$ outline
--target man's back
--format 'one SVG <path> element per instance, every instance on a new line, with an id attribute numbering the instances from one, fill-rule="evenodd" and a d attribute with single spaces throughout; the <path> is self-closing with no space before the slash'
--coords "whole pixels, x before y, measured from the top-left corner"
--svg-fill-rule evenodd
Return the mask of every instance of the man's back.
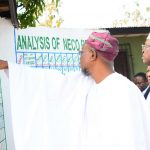
<path id="1" fill-rule="evenodd" d="M 144 116 L 149 114 L 145 110 L 145 104 L 144 97 L 136 86 L 127 79 L 121 75 L 116 73 L 110 75 L 100 83 L 94 86 L 89 93 L 87 101 L 87 105 L 86 109 L 87 115 L 86 114 L 87 126 L 87 148 L 85 149 L 91 150 L 92 148 L 95 150 L 103 149 L 104 150 L 136 150 L 140 148 L 141 150 L 148 149 L 147 144 L 150 143 L 145 143 L 147 136 L 147 128 L 145 133 L 144 129 L 147 124 L 147 120 L 144 120 Z"/>

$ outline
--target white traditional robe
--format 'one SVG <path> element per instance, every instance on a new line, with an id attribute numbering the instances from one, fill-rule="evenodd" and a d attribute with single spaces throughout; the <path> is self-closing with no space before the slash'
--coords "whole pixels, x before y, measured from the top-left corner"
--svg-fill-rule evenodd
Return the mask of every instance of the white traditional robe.
<path id="1" fill-rule="evenodd" d="M 35 69 L 9 63 L 10 98 L 13 139 L 14 140 L 15 150 L 150 150 L 150 125 L 149 127 L 150 114 L 147 109 L 143 95 L 135 85 L 126 78 L 117 73 L 111 74 L 98 84 L 90 77 L 85 77 L 81 72 L 71 73 L 65 76 L 62 75 L 56 71 L 40 69 Z"/>
<path id="2" fill-rule="evenodd" d="M 150 110 L 150 92 L 149 92 L 147 97 L 146 102 Z M 142 92 L 143 94 L 144 95 L 147 90 L 148 89 L 150 85 Z"/>

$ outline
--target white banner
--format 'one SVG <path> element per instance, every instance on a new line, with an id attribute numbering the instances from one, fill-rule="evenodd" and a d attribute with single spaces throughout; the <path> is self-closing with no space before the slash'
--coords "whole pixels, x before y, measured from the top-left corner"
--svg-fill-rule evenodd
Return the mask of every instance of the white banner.
<path id="1" fill-rule="evenodd" d="M 20 30 L 14 29 L 14 41 L 15 47 L 16 63 L 21 64 L 26 64 L 35 67 L 39 67 L 52 69 L 54 68 L 60 71 L 64 74 L 66 74 L 66 72 L 72 71 L 76 71 L 80 69 L 79 64 L 79 56 L 78 52 L 81 50 L 82 46 L 90 33 L 92 32 L 91 30 L 75 29 L 53 29 L 42 27 L 38 27 L 36 28 L 32 28 Z"/>

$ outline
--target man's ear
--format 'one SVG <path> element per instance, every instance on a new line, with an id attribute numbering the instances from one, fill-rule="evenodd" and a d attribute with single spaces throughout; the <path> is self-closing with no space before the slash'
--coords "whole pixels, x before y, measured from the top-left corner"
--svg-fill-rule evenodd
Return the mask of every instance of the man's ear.
<path id="1" fill-rule="evenodd" d="M 97 56 L 97 54 L 95 50 L 92 50 L 91 53 L 91 60 L 96 60 Z"/>

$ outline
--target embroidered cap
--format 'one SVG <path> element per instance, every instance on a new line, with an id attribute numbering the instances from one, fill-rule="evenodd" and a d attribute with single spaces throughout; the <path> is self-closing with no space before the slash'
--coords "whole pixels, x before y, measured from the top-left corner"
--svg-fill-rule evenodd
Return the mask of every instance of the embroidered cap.
<path id="1" fill-rule="evenodd" d="M 87 44 L 93 48 L 97 51 L 99 51 L 104 58 L 106 58 L 106 59 L 111 61 L 114 60 L 117 55 L 119 51 L 119 43 L 117 39 L 111 35 L 110 34 L 110 33 L 106 31 L 104 32 L 95 32 L 91 33 L 91 34 L 85 42 Z"/>

